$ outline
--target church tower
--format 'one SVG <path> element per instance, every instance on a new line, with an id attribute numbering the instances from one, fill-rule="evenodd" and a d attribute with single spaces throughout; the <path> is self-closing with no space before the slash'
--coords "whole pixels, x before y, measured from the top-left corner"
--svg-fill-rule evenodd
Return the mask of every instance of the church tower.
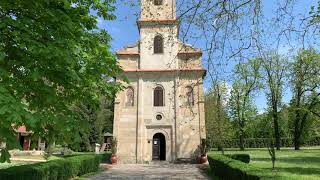
<path id="1" fill-rule="evenodd" d="M 176 58 L 178 47 L 178 22 L 176 18 L 175 5 L 175 0 L 141 0 L 141 16 L 138 22 L 139 29 L 140 35 L 140 47 L 143 52 L 141 55 L 140 66 L 143 69 L 151 69 L 155 67 L 162 69 L 173 69 L 178 68 L 178 62 Z M 150 58 L 155 59 L 150 62 Z M 156 52 L 158 48 L 160 52 Z"/>
<path id="2" fill-rule="evenodd" d="M 175 0 L 141 0 L 141 13 L 140 18 L 137 23 L 139 28 L 140 40 L 134 45 L 128 46 L 121 50 L 117 51 L 118 60 L 124 71 L 124 75 L 129 78 L 129 84 L 125 84 L 127 88 L 118 93 L 115 100 L 114 119 L 114 135 L 118 141 L 118 155 L 120 163 L 148 163 L 154 161 L 167 161 L 171 162 L 180 159 L 194 159 L 198 154 L 198 147 L 205 134 L 204 100 L 203 87 L 203 80 L 206 71 L 202 68 L 201 59 L 202 54 L 201 50 L 194 48 L 189 45 L 182 43 L 178 38 L 179 25 L 176 15 L 176 4 Z M 119 78 L 118 82 L 124 83 Z"/>

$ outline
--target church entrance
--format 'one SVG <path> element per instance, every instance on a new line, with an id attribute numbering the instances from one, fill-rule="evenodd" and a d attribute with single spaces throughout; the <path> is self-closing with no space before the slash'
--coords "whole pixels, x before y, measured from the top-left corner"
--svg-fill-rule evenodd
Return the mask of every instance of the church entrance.
<path id="1" fill-rule="evenodd" d="M 152 157 L 152 160 L 156 160 L 165 161 L 166 159 L 166 144 L 165 137 L 162 133 L 158 133 L 153 136 Z"/>

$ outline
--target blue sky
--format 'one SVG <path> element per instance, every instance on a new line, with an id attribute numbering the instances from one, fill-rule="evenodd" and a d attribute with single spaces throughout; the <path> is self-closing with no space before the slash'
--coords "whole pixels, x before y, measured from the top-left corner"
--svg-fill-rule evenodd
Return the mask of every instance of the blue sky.
<path id="1" fill-rule="evenodd" d="M 98 24 L 99 28 L 107 30 L 113 38 L 112 42 L 112 46 L 111 50 L 114 52 L 119 49 L 125 46 L 133 44 L 139 40 L 139 34 L 138 29 L 136 25 L 136 21 L 138 17 L 136 15 L 139 10 L 139 7 L 132 7 L 122 1 L 117 1 L 117 9 L 115 12 L 117 19 L 114 21 L 105 21 L 102 19 L 98 19 Z M 317 0 L 297 0 L 297 4 L 294 6 L 294 10 L 296 17 L 302 14 L 306 14 L 309 12 L 312 5 L 316 5 Z M 276 13 L 275 10 L 277 6 L 278 0 L 262 0 L 263 13 L 267 21 L 268 20 L 272 19 Z M 265 98 L 264 92 L 263 90 L 257 94 L 255 99 L 255 103 L 257 107 L 259 112 L 263 112 L 267 106 Z M 283 41 L 278 50 L 281 54 L 286 54 L 291 51 L 292 51 L 289 46 L 287 42 Z M 291 96 L 290 88 L 286 85 L 283 97 L 283 101 L 286 103 L 290 102 Z M 205 89 L 209 89 L 210 85 L 210 80 L 208 77 L 205 81 Z M 195 44 L 196 47 L 200 48 L 204 48 L 201 43 L 201 41 L 196 43 L 190 42 L 190 44 Z M 234 63 L 230 63 L 225 67 L 230 70 L 233 68 Z M 299 43 L 294 40 L 291 42 L 294 44 L 295 48 L 299 48 Z M 270 42 L 275 41 L 271 37 Z M 271 32 L 272 32 L 272 29 L 267 29 Z M 228 84 L 232 84 L 229 81 Z M 236 41 L 232 43 L 237 43 Z M 298 21 L 294 23 L 298 23 Z M 206 54 L 203 55 L 206 56 Z"/>

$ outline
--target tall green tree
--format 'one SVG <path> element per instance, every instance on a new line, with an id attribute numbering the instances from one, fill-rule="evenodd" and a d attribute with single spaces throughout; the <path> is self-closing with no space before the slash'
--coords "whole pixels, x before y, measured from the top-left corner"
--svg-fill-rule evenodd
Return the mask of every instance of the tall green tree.
<path id="1" fill-rule="evenodd" d="M 310 116 L 318 116 L 319 118 L 320 113 L 318 108 L 317 108 L 320 102 L 320 74 L 319 76 L 320 68 L 320 54 L 312 49 L 301 49 L 294 60 L 291 71 L 292 71 L 292 77 L 291 81 L 292 85 L 293 97 L 291 104 L 291 107 L 293 111 L 293 117 L 292 115 L 294 130 L 294 142 L 295 150 L 299 150 L 302 142 L 302 138 L 305 131 L 307 130 L 306 127 L 309 122 Z"/>
<path id="2" fill-rule="evenodd" d="M 224 145 L 223 144 L 223 140 L 226 139 L 230 138 L 230 137 L 232 133 L 231 124 L 229 120 L 229 118 L 227 114 L 227 106 L 226 108 L 228 97 L 228 88 L 226 83 L 216 81 L 212 83 L 212 86 L 210 90 L 205 96 L 205 103 L 206 121 L 206 125 L 207 139 L 211 140 L 218 142 L 219 148 L 218 146 L 218 150 L 223 150 Z"/>
<path id="3" fill-rule="evenodd" d="M 258 59 L 253 59 L 246 63 L 241 63 L 236 66 L 235 73 L 235 80 L 232 87 L 231 96 L 229 103 L 229 109 L 230 116 L 234 122 L 236 122 L 237 127 L 239 136 L 239 146 L 240 150 L 244 150 L 245 129 L 247 121 L 256 115 L 256 110 L 252 103 L 252 99 L 255 91 L 259 89 L 261 85 L 259 82 L 260 75 L 261 61 Z"/>
<path id="4" fill-rule="evenodd" d="M 9 144 L 15 142 L 15 133 L 14 128 L 24 125 L 36 135 L 44 137 L 50 142 L 70 140 L 74 132 L 80 128 L 81 123 L 73 112 L 70 107 L 77 103 L 84 102 L 88 104 L 97 104 L 102 94 L 108 97 L 121 87 L 113 81 L 108 81 L 108 77 L 114 77 L 121 72 L 115 57 L 109 50 L 111 37 L 104 31 L 97 28 L 97 17 L 112 21 L 116 17 L 111 13 L 115 9 L 113 0 L 99 0 L 94 1 L 86 0 L 39 0 L 30 2 L 22 0 L 1 0 L 0 5 L 0 120 L 0 138 Z"/>
<path id="5" fill-rule="evenodd" d="M 266 92 L 269 109 L 273 122 L 274 135 L 275 141 L 275 146 L 277 150 L 280 150 L 281 142 L 281 137 L 280 130 L 281 128 L 279 122 L 280 119 L 279 114 L 281 109 L 280 109 L 282 104 L 283 86 L 285 85 L 285 81 L 287 76 L 288 65 L 288 61 L 284 58 L 277 54 L 271 52 L 271 53 L 261 58 L 262 66 L 262 73 L 265 81 L 265 85 L 267 90 Z"/>
<path id="6" fill-rule="evenodd" d="M 77 134 L 69 145 L 70 148 L 76 151 L 93 151 L 96 143 L 101 144 L 104 142 L 104 133 L 108 132 L 112 132 L 113 128 L 113 101 L 103 96 L 100 100 L 100 104 L 93 106 L 89 104 L 82 103 L 78 104 L 72 108 L 75 113 L 78 114 L 79 121 L 84 122 L 86 128 L 82 128 L 75 132 L 73 132 Z"/>

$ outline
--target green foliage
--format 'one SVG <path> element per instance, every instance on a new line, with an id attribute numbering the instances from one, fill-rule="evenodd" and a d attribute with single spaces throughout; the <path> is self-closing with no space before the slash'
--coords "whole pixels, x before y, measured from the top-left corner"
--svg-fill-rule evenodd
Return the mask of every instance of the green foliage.
<path id="1" fill-rule="evenodd" d="M 318 1 L 318 3 L 317 7 L 313 6 L 311 6 L 311 9 L 309 13 L 310 14 L 312 18 L 310 22 L 311 23 L 319 23 L 320 21 L 320 1 Z"/>
<path id="2" fill-rule="evenodd" d="M 5 163 L 6 162 L 10 163 L 11 162 L 10 159 L 11 155 L 10 154 L 6 148 L 4 148 L 2 149 L 1 150 L 0 163 Z"/>
<path id="3" fill-rule="evenodd" d="M 116 138 L 114 137 L 112 138 L 110 144 L 111 142 L 111 150 L 112 154 L 116 154 L 117 152 L 117 148 L 118 142 Z"/>
<path id="4" fill-rule="evenodd" d="M 201 142 L 199 146 L 200 153 L 201 155 L 205 155 L 206 154 L 208 150 L 207 146 L 207 142 L 206 139 L 201 139 Z"/>
<path id="5" fill-rule="evenodd" d="M 103 134 L 107 132 L 113 132 L 113 103 L 110 99 L 114 98 L 101 97 L 99 106 L 94 106 L 84 103 L 80 103 L 73 107 L 73 111 L 78 114 L 78 118 L 84 123 L 87 128 L 76 131 L 79 136 L 73 139 L 72 143 L 69 144 L 69 147 L 76 151 L 93 151 L 96 143 L 100 144 L 104 143 L 104 138 Z"/>
<path id="6" fill-rule="evenodd" d="M 35 137 L 44 137 L 47 143 L 60 142 L 70 142 L 76 136 L 79 129 L 86 128 L 86 123 L 83 123 L 71 109 L 73 105 L 83 101 L 89 104 L 96 105 L 102 95 L 109 97 L 120 89 L 120 85 L 109 79 L 118 75 L 121 71 L 114 55 L 109 51 L 111 38 L 106 31 L 97 29 L 97 17 L 113 21 L 114 0 L 103 1 L 75 0 L 70 1 L 62 0 L 41 0 L 32 2 L 19 0 L 18 1 L 2 0 L 0 4 L 0 81 L 0 141 L 6 141 L 9 146 L 15 142 L 15 132 L 11 125 L 19 126 L 25 125 L 29 131 L 33 131 Z"/>
<path id="7" fill-rule="evenodd" d="M 269 146 L 270 142 L 270 138 L 245 138 L 244 141 L 245 148 L 266 148 Z M 320 146 L 320 136 L 312 136 L 314 137 L 309 137 L 303 141 L 301 145 L 306 146 Z M 223 143 L 225 148 L 234 148 L 238 146 L 239 140 L 237 139 L 222 139 Z M 292 138 L 281 138 L 281 146 L 284 147 L 293 147 L 294 145 L 294 139 Z M 212 140 L 208 142 L 208 149 L 211 150 L 212 150 L 218 147 L 220 143 L 220 141 L 216 141 Z"/>
<path id="8" fill-rule="evenodd" d="M 37 180 L 46 180 L 50 179 L 63 180 L 67 180 L 71 178 L 99 170 L 99 166 L 101 161 L 105 159 L 110 158 L 110 154 L 105 154 L 97 155 L 91 154 L 93 155 L 80 155 L 68 157 L 56 160 L 49 161 L 44 163 L 33 164 L 18 166 L 0 170 L 0 177 L 4 179 L 19 180 L 30 180 L 28 179 Z"/>
<path id="9" fill-rule="evenodd" d="M 270 52 L 270 53 L 266 55 L 261 58 L 263 70 L 262 73 L 264 76 L 265 86 L 267 90 L 266 93 L 268 108 L 268 112 L 271 116 L 273 123 L 269 129 L 274 131 L 273 135 L 269 136 L 275 138 L 275 145 L 278 151 L 281 147 L 280 140 L 281 136 L 280 132 L 281 124 L 279 121 L 279 111 L 280 113 L 282 103 L 283 87 L 285 83 L 286 77 L 288 73 L 288 63 L 287 59 L 274 52 Z"/>
<path id="10" fill-rule="evenodd" d="M 293 96 L 290 106 L 291 110 L 291 114 L 292 124 L 294 130 L 293 135 L 295 139 L 295 149 L 299 149 L 304 136 L 308 131 L 312 122 L 315 118 L 313 117 L 319 118 L 320 116 L 319 106 L 320 102 L 320 92 L 319 90 L 320 78 L 319 74 L 320 70 L 320 54 L 313 49 L 303 49 L 299 51 L 297 56 L 292 63 L 292 67 L 291 71 L 293 75 L 291 82 L 292 86 Z"/>
<path id="11" fill-rule="evenodd" d="M 235 160 L 237 160 L 248 164 L 250 161 L 250 155 L 248 154 L 226 154 L 228 155 L 224 155 Z"/>
<path id="12" fill-rule="evenodd" d="M 249 164 L 244 163 L 240 161 L 232 159 L 223 155 L 213 154 L 209 154 L 208 156 L 208 160 L 210 165 L 213 170 L 215 175 L 220 177 L 224 179 L 229 179 L 250 180 L 255 180 L 265 178 L 271 178 L 272 176 L 273 175 L 267 173 L 263 170 L 255 167 Z"/>
<path id="13" fill-rule="evenodd" d="M 242 151 L 244 148 L 244 139 L 246 135 L 246 126 L 248 121 L 252 120 L 257 113 L 255 108 L 252 102 L 254 93 L 262 86 L 259 82 L 260 75 L 261 59 L 252 59 L 246 63 L 238 64 L 235 69 L 235 74 L 236 78 L 232 85 L 231 95 L 230 99 L 228 103 L 229 109 L 229 114 L 232 121 L 233 121 L 236 128 L 239 139 L 239 146 Z"/>
<path id="14" fill-rule="evenodd" d="M 205 99 L 205 107 L 206 117 L 205 115 L 206 121 L 205 120 L 206 126 L 206 134 L 207 132 L 206 138 L 209 140 L 219 141 L 221 139 L 230 138 L 232 135 L 232 130 L 230 120 L 227 114 L 227 109 L 226 104 L 228 96 L 228 88 L 226 83 L 218 82 L 214 82 L 216 83 L 213 83 L 211 88 L 207 94 L 206 92 Z M 222 143 L 219 145 L 219 149 L 223 148 L 223 144 Z"/>

